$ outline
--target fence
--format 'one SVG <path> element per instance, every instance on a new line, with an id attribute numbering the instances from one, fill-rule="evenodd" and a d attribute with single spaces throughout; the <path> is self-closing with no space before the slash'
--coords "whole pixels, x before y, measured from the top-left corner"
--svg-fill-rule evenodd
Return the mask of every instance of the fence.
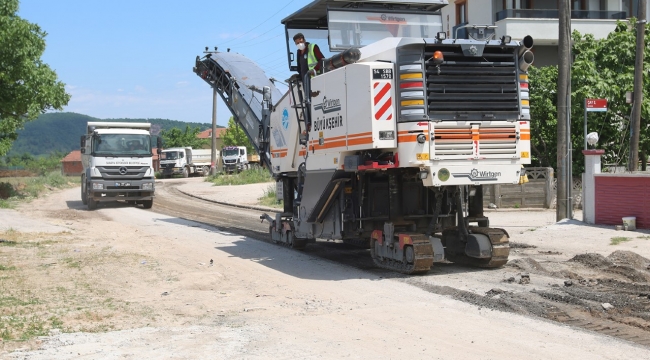
<path id="1" fill-rule="evenodd" d="M 553 168 L 541 167 L 526 168 L 526 172 L 529 182 L 524 184 L 503 184 L 487 185 L 483 187 L 484 191 L 484 207 L 488 207 L 491 202 L 499 208 L 555 208 L 557 203 L 557 181 L 554 177 L 554 172 Z M 574 208 L 582 208 L 582 180 L 579 178 L 574 178 L 572 188 L 572 196 Z"/>

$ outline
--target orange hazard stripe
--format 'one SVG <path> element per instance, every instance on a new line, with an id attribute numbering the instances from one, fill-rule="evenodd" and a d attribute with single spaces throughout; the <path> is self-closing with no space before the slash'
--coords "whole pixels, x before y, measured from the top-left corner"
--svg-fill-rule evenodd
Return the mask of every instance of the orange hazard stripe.
<path id="1" fill-rule="evenodd" d="M 371 137 L 366 137 L 358 138 L 348 139 L 348 146 L 354 146 L 359 145 L 372 144 L 372 137 L 370 136 Z"/>
<path id="2" fill-rule="evenodd" d="M 399 135 L 398 138 L 398 143 L 404 143 L 413 142 L 417 142 L 417 136 L 420 134 L 418 133 L 414 134 L 404 135 Z M 425 135 L 428 141 L 430 137 L 425 134 Z"/>

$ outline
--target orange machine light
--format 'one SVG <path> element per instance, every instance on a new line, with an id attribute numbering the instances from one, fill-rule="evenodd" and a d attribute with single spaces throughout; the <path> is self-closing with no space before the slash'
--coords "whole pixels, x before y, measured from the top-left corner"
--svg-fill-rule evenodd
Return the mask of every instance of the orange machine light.
<path id="1" fill-rule="evenodd" d="M 438 65 L 442 64 L 444 60 L 444 57 L 442 52 L 440 51 L 435 51 L 433 55 L 433 59 L 435 64 Z"/>

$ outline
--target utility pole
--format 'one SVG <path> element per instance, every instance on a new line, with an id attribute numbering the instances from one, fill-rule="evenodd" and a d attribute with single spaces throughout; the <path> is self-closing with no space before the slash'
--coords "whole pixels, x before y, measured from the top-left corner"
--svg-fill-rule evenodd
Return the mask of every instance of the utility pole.
<path id="1" fill-rule="evenodd" d="M 558 88 L 557 123 L 557 190 L 556 195 L 557 199 L 556 216 L 557 221 L 567 218 L 569 206 L 568 199 L 569 180 L 571 175 L 568 171 L 569 153 L 568 139 L 570 135 L 569 116 L 570 111 L 568 101 L 570 95 L 569 91 L 570 79 L 570 25 L 571 19 L 570 4 L 568 0 L 559 0 L 558 5 L 559 22 L 558 45 L 558 56 L 559 60 L 558 71 Z"/>
<path id="2" fill-rule="evenodd" d="M 216 158 L 216 134 L 217 112 L 217 92 L 216 87 L 213 87 L 213 96 L 212 119 L 211 143 L 211 166 L 210 173 L 212 176 L 216 175 L 216 165 L 217 167 Z"/>
<path id="3" fill-rule="evenodd" d="M 639 136 L 640 130 L 641 108 L 643 97 L 643 75 L 645 26 L 646 24 L 646 0 L 639 0 L 637 10 L 637 26 L 636 49 L 635 68 L 632 112 L 630 120 L 630 151 L 628 167 L 628 171 L 637 171 L 639 156 Z"/>

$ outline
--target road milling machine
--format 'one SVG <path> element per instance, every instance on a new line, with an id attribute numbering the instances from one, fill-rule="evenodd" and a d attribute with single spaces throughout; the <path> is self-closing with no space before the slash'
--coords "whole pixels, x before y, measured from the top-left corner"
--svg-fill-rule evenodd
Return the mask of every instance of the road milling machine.
<path id="1" fill-rule="evenodd" d="M 273 241 L 298 249 L 317 239 L 334 240 L 367 247 L 376 266 L 407 274 L 427 272 L 435 262 L 449 261 L 487 268 L 503 266 L 509 257 L 509 237 L 505 230 L 490 227 L 483 210 L 485 185 L 518 183 L 525 164 L 530 164 L 530 119 L 527 69 L 533 60 L 531 36 L 514 42 L 509 35 L 497 38 L 494 26 L 466 26 L 455 30 L 452 39 L 443 30 L 440 9 L 448 0 L 394 1 L 317 0 L 282 20 L 285 28 L 289 69 L 296 71 L 293 35 L 302 32 L 308 41 L 327 40 L 331 56 L 322 60 L 318 75 L 301 79 L 296 74 L 287 80 L 290 89 L 283 94 L 254 62 L 235 52 L 213 52 L 196 58 L 194 72 L 218 92 L 257 149 L 262 161 L 277 181 L 277 193 L 283 199 L 284 209 L 274 217 L 264 214 Z"/>

